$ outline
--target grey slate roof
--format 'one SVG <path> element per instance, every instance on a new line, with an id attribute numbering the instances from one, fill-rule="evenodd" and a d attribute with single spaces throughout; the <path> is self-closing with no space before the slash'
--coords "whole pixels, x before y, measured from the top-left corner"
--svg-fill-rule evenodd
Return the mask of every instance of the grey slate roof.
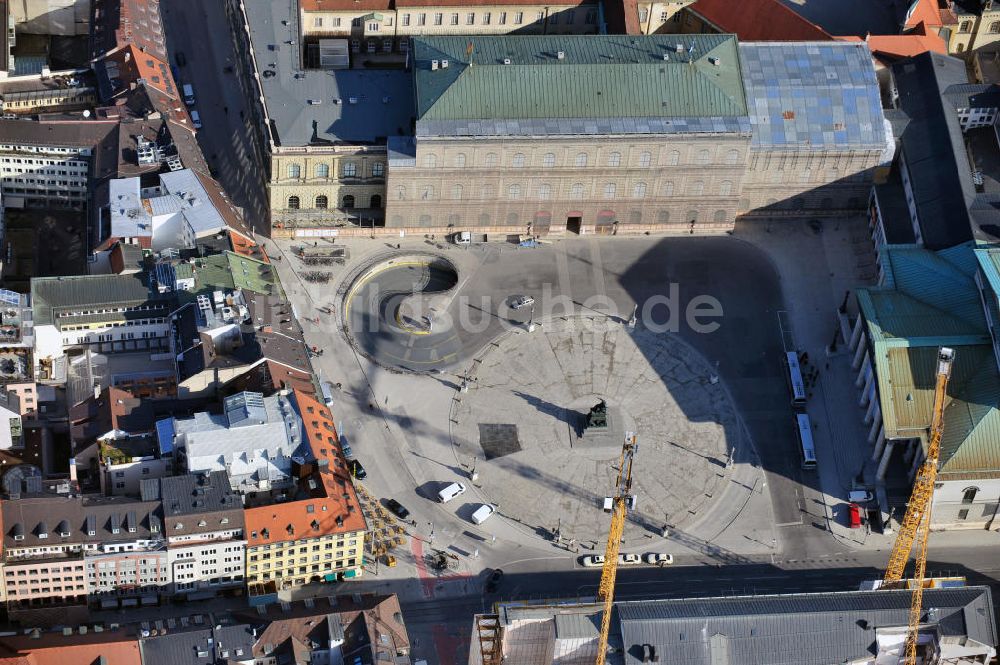
<path id="1" fill-rule="evenodd" d="M 355 143 L 362 144 L 384 142 L 385 137 L 410 133 L 413 111 L 412 78 L 405 70 L 338 70 L 300 69 L 299 63 L 301 59 L 298 27 L 299 15 L 297 3 L 282 3 L 269 0 L 247 0 L 244 4 L 249 24 L 251 42 L 260 75 L 260 81 L 276 144 L 286 146 L 300 146 L 333 143 Z"/>
<path id="2" fill-rule="evenodd" d="M 46 325 L 81 320 L 86 317 L 59 318 L 59 314 L 94 308 L 133 307 L 145 304 L 164 310 L 160 316 L 166 314 L 168 296 L 162 296 L 149 288 L 145 275 L 137 273 L 118 275 L 82 275 L 76 276 L 31 278 L 31 299 L 35 325 Z M 156 314 L 150 311 L 144 313 L 145 318 Z M 105 321 L 109 316 L 101 315 Z"/>
<path id="3" fill-rule="evenodd" d="M 886 139 L 880 94 L 870 52 L 863 42 L 757 42 L 740 44 L 740 56 L 753 133 L 753 146 L 819 149 L 883 149 Z"/>
<path id="4" fill-rule="evenodd" d="M 923 243 L 929 249 L 935 250 L 954 246 L 972 239 L 973 235 L 968 209 L 976 195 L 968 165 L 962 132 L 953 108 L 941 96 L 952 85 L 968 83 L 965 63 L 960 59 L 929 52 L 892 65 L 892 75 L 899 93 L 898 105 L 911 119 L 902 134 L 900 159 L 904 161 L 912 184 Z"/>
<path id="5" fill-rule="evenodd" d="M 142 480 L 140 489 L 143 497 L 162 500 L 166 536 L 170 537 L 226 530 L 243 529 L 244 517 L 241 498 L 231 488 L 228 474 L 224 471 L 214 471 L 208 474 L 187 474 L 163 478 Z M 222 519 L 228 520 L 224 525 Z"/>
<path id="6" fill-rule="evenodd" d="M 253 630 L 249 625 L 241 624 L 232 626 L 216 626 L 212 628 L 173 633 L 141 639 L 139 643 L 143 663 L 154 663 L 158 665 L 222 665 L 228 662 L 240 662 L 250 660 L 254 641 Z"/>
<path id="7" fill-rule="evenodd" d="M 43 546 L 64 543 L 97 543 L 161 538 L 163 533 L 161 504 L 157 501 L 139 501 L 125 497 L 42 495 L 33 495 L 0 502 L 3 516 L 4 536 L 4 549 Z M 69 527 L 67 536 L 62 536 L 56 531 L 63 521 Z M 135 532 L 129 533 L 128 524 L 135 525 Z M 38 537 L 47 528 L 47 538 Z M 21 540 L 14 539 L 16 534 L 24 534 Z M 95 533 L 92 537 L 88 532 L 92 527 Z"/>
<path id="8" fill-rule="evenodd" d="M 954 109 L 967 108 L 995 108 L 1000 106 L 1000 86 L 993 84 L 981 84 L 967 83 L 950 85 L 944 92 L 943 96 L 951 104 Z"/>
<path id="9" fill-rule="evenodd" d="M 893 590 L 697 599 L 619 602 L 616 607 L 624 644 L 626 665 L 636 665 L 641 662 L 634 647 L 650 643 L 666 662 L 676 665 L 713 665 L 720 662 L 730 665 L 829 665 L 872 655 L 876 629 L 907 625 L 911 593 L 906 590 Z M 990 590 L 986 586 L 947 589 L 927 589 L 923 598 L 928 621 L 939 625 L 944 636 L 966 636 L 989 645 L 996 645 L 996 631 Z"/>

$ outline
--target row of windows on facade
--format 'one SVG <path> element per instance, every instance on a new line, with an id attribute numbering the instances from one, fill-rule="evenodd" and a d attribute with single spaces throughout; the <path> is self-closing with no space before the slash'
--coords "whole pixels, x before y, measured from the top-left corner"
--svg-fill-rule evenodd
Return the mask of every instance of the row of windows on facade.
<path id="1" fill-rule="evenodd" d="M 327 209 L 329 206 L 329 200 L 327 196 L 323 195 L 315 196 L 313 203 L 313 208 L 318 209 Z M 345 195 L 341 201 L 341 209 L 352 209 L 356 207 L 356 197 L 353 195 Z M 289 196 L 287 202 L 287 208 L 293 210 L 301 208 L 301 198 L 298 196 Z M 381 195 L 373 195 L 370 199 L 370 208 L 377 209 L 382 207 L 382 199 Z"/>
<path id="2" fill-rule="evenodd" d="M 660 22 L 664 23 L 671 19 L 675 23 L 680 23 L 681 21 L 682 15 L 680 11 L 675 11 L 671 17 L 670 12 L 662 11 L 660 14 Z M 640 10 L 640 23 L 644 24 L 647 22 L 649 15 L 649 11 L 646 7 Z"/>
<path id="3" fill-rule="evenodd" d="M 959 33 L 971 33 L 973 26 L 973 21 L 969 20 L 964 20 L 959 25 Z M 993 21 L 988 26 L 987 32 L 990 34 L 1000 34 L 1000 21 Z"/>
<path id="4" fill-rule="evenodd" d="M 468 26 L 479 25 L 489 26 L 494 24 L 494 13 L 490 11 L 480 13 L 467 11 L 464 16 L 464 24 Z M 577 13 L 573 10 L 549 14 L 548 25 L 571 25 L 577 22 Z M 512 25 L 521 25 L 525 23 L 525 14 L 521 11 L 513 12 L 511 17 L 506 11 L 498 11 L 496 15 L 495 25 L 507 25 L 509 18 Z M 405 13 L 400 16 L 401 26 L 406 27 L 413 25 L 425 27 L 428 23 L 428 13 L 411 14 Z M 313 28 L 342 27 L 342 17 L 332 17 L 328 26 L 324 17 L 313 17 Z M 352 27 L 360 27 L 365 24 L 369 32 L 379 32 L 382 24 L 377 21 L 363 21 L 364 17 L 356 17 L 351 20 Z M 432 26 L 441 26 L 445 24 L 445 14 L 439 12 L 431 15 Z M 589 9 L 585 15 L 585 24 L 590 25 L 597 25 L 597 12 Z M 448 18 L 447 25 L 456 26 L 461 23 L 461 13 L 452 11 Z M 539 23 L 546 20 L 545 12 L 537 11 L 534 21 Z M 387 15 L 383 20 L 386 27 L 393 26 L 393 18 Z"/>
<path id="5" fill-rule="evenodd" d="M 682 216 L 672 216 L 670 210 L 658 210 L 654 219 L 658 225 L 672 223 L 692 225 L 700 221 L 700 212 L 696 210 L 689 210 Z M 613 211 L 605 210 L 598 215 L 597 225 L 611 225 L 619 223 L 618 215 Z M 551 212 L 542 211 L 535 214 L 533 221 L 534 225 L 548 225 L 551 221 Z M 627 220 L 629 224 L 639 224 L 645 222 L 643 212 L 635 210 L 628 213 Z M 712 222 L 717 223 L 726 223 L 731 215 L 725 210 L 720 209 L 715 211 L 712 216 Z M 447 216 L 447 226 L 459 226 L 464 223 L 462 216 L 453 212 Z M 513 226 L 520 224 L 520 216 L 512 211 L 505 216 L 504 225 Z M 483 213 L 478 216 L 477 221 L 479 226 L 488 226 L 492 224 L 492 216 L 488 213 Z M 420 226 L 430 226 L 434 224 L 434 219 L 430 214 L 419 215 L 418 222 Z M 393 226 L 404 226 L 404 218 L 400 215 L 394 215 L 390 221 Z M 570 213 L 574 215 L 579 213 Z"/>
<path id="6" fill-rule="evenodd" d="M 346 178 L 351 178 L 358 177 L 358 168 L 356 163 L 352 162 L 342 162 L 341 177 Z M 318 164 L 314 170 L 314 177 L 319 178 L 330 178 L 330 164 Z M 287 177 L 290 179 L 297 179 L 301 178 L 302 170 L 301 165 L 292 163 L 287 166 Z M 371 170 L 370 177 L 383 177 L 385 170 L 385 164 L 381 162 L 375 162 L 371 164 Z"/>
<path id="7" fill-rule="evenodd" d="M 644 151 L 638 154 L 634 166 L 641 168 L 648 168 L 653 165 L 652 151 Z M 708 165 L 712 163 L 712 152 L 708 149 L 700 149 L 695 155 L 693 163 L 699 165 Z M 604 161 L 605 166 L 615 168 L 622 166 L 622 153 L 617 151 L 609 152 Z M 724 154 L 723 165 L 740 165 L 740 151 L 731 148 Z M 591 156 L 586 152 L 578 152 L 571 163 L 574 168 L 588 167 Z M 512 168 L 524 168 L 529 165 L 527 156 L 522 153 L 514 153 L 509 163 Z M 555 153 L 549 152 L 542 155 L 540 166 L 544 168 L 553 168 L 557 166 L 557 158 Z M 469 165 L 466 153 L 458 153 L 452 157 L 450 165 L 455 168 L 465 168 Z M 667 153 L 664 165 L 672 166 L 681 165 L 681 151 L 673 150 Z M 494 168 L 499 166 L 499 157 L 497 153 L 485 153 L 483 164 L 485 168 Z M 431 153 L 425 155 L 422 162 L 424 168 L 437 168 L 439 162 L 437 154 Z"/>
<path id="8" fill-rule="evenodd" d="M 707 191 L 706 184 L 702 179 L 688 182 L 682 193 L 673 182 L 663 183 L 659 190 L 658 197 L 671 197 L 676 195 L 701 196 L 706 194 L 728 196 L 734 194 L 734 182 L 729 180 L 720 181 L 714 191 Z M 542 183 L 535 188 L 533 196 L 531 192 L 520 184 L 511 184 L 506 188 L 505 195 L 508 200 L 519 200 L 523 198 L 534 198 L 540 200 L 552 200 L 554 190 L 551 184 Z M 645 199 L 652 188 L 645 182 L 637 182 L 631 187 L 630 198 L 637 199 Z M 587 187 L 582 183 L 574 183 L 568 188 L 567 195 L 570 199 L 581 200 L 587 196 Z M 618 183 L 606 183 L 602 189 L 602 195 L 605 200 L 611 200 L 620 197 Z M 419 198 L 423 200 L 434 200 L 437 194 L 434 185 L 423 185 L 419 191 Z M 449 190 L 450 200 L 461 200 L 465 198 L 465 187 L 456 183 Z M 491 200 L 496 198 L 496 193 L 493 185 L 484 185 L 479 189 L 480 199 Z M 396 188 L 397 200 L 405 200 L 407 196 L 407 188 L 401 185 Z"/>
<path id="9" fill-rule="evenodd" d="M 307 575 L 310 571 L 310 566 L 299 566 L 296 572 L 292 566 L 283 571 L 276 571 L 274 574 L 275 579 L 282 579 L 288 582 L 285 574 L 290 573 L 301 575 Z M 345 561 L 335 561 L 332 565 L 326 563 L 321 570 L 329 570 L 336 568 L 347 568 L 356 566 L 356 558 L 352 558 Z M 267 580 L 271 579 L 271 572 L 263 572 L 259 577 L 259 579 Z M 311 566 L 311 572 L 320 572 L 321 568 L 321 564 L 314 564 Z M 299 580 L 290 580 L 291 583 L 305 584 L 309 580 L 304 578 Z"/>

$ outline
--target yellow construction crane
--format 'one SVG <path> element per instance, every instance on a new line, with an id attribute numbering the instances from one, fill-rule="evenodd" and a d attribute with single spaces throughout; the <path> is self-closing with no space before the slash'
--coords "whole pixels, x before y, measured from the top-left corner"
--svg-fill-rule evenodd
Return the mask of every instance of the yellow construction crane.
<path id="1" fill-rule="evenodd" d="M 598 600 L 603 603 L 602 619 L 596 661 L 596 665 L 604 665 L 607 652 L 619 552 L 628 507 L 631 500 L 632 470 L 633 460 L 638 447 L 635 432 L 627 432 L 621 454 L 614 495 L 612 499 L 612 518 L 605 551 L 603 568 L 598 590 Z"/>
<path id="2" fill-rule="evenodd" d="M 933 491 L 938 469 L 940 446 L 943 431 L 946 390 L 954 360 L 954 349 L 942 347 L 938 349 L 933 406 L 926 456 L 916 476 L 905 516 L 893 548 L 883 580 L 882 588 L 900 588 L 904 586 L 903 575 L 913 544 L 917 542 L 917 552 L 912 584 L 912 594 L 907 637 L 905 645 L 905 665 L 915 665 L 922 600 Z"/>

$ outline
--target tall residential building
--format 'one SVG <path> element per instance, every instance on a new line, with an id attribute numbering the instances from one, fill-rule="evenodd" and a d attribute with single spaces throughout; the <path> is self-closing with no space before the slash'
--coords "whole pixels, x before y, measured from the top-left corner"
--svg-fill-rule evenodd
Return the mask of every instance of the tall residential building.
<path id="1" fill-rule="evenodd" d="M 193 599 L 244 588 L 245 550 L 244 515 L 241 497 L 231 489 L 228 475 L 223 470 L 207 473 L 189 474 L 164 478 L 143 480 L 141 489 L 144 500 L 160 500 L 163 505 L 167 557 L 172 583 L 171 593 Z"/>
<path id="2" fill-rule="evenodd" d="M 75 348 L 104 352 L 137 351 L 162 352 L 170 349 L 169 314 L 173 308 L 170 294 L 161 294 L 151 288 L 147 274 L 127 274 L 37 278 L 31 279 L 31 297 L 35 326 L 35 348 L 34 352 L 35 374 L 38 380 L 53 381 L 65 376 L 66 351 Z"/>
<path id="3" fill-rule="evenodd" d="M 295 402 L 301 416 L 310 454 L 301 462 L 297 462 L 296 484 L 282 493 L 285 499 L 259 494 L 247 498 L 245 518 L 248 535 L 246 580 L 252 603 L 286 599 L 289 590 L 312 583 L 337 581 L 359 577 L 363 571 L 366 525 L 328 408 L 319 401 L 299 391 L 293 391 Z"/>
<path id="4" fill-rule="evenodd" d="M 109 157 L 103 146 L 117 143 L 117 121 L 85 120 L 76 117 L 71 120 L 56 121 L 29 119 L 0 119 L 0 188 L 4 206 L 56 207 L 82 208 L 88 201 L 92 181 L 113 173 L 116 166 L 116 157 Z"/>
<path id="5" fill-rule="evenodd" d="M 88 603 L 105 608 L 155 603 L 169 590 L 170 577 L 165 540 L 162 531 L 162 510 L 159 502 L 110 497 L 17 492 L 2 501 L 4 578 L 8 609 L 10 616 L 31 616 L 37 610 L 70 607 L 85 607 Z"/>

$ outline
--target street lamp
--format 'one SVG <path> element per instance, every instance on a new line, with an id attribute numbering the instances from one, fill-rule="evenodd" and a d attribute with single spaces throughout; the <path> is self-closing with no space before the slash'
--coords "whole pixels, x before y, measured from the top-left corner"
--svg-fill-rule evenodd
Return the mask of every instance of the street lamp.
<path id="1" fill-rule="evenodd" d="M 529 333 L 534 331 L 536 327 L 533 320 L 534 310 L 534 304 L 531 305 L 527 330 Z"/>

